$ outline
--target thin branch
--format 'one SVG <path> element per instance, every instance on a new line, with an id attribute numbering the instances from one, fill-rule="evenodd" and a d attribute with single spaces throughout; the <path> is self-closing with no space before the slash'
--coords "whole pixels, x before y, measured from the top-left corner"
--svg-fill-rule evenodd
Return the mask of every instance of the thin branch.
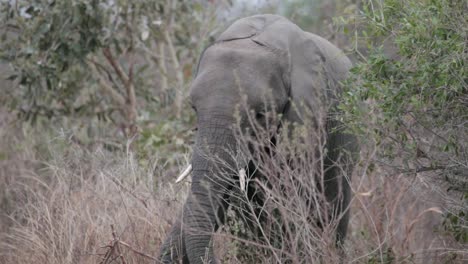
<path id="1" fill-rule="evenodd" d="M 413 113 L 409 113 L 409 117 L 410 115 L 416 123 L 417 123 L 427 131 L 434 135 L 446 143 L 449 143 L 449 141 L 445 138 L 440 135 L 428 127 L 426 126 L 422 123 L 415 117 Z"/>
<path id="2" fill-rule="evenodd" d="M 143 252 L 135 249 L 128 244 L 122 241 L 118 241 L 119 243 L 120 244 L 128 248 L 138 254 L 142 256 L 153 260 L 158 261 L 158 259 Z"/>
<path id="3" fill-rule="evenodd" d="M 117 236 L 115 232 L 114 227 L 115 226 L 111 225 L 112 234 L 114 241 L 113 245 L 115 248 L 117 253 L 121 260 L 123 264 L 126 264 L 126 262 L 122 254 L 121 253 L 119 246 L 119 242 L 120 242 L 118 237 Z"/>
<path id="4" fill-rule="evenodd" d="M 168 88 L 167 69 L 166 63 L 164 58 L 166 57 L 164 55 L 165 51 L 165 47 L 164 43 L 160 43 L 159 46 L 159 55 L 162 57 L 156 61 L 158 61 L 158 64 L 161 71 L 161 89 L 162 91 L 166 91 Z"/>
<path id="5" fill-rule="evenodd" d="M 125 84 L 128 98 L 128 103 L 130 108 L 129 111 L 130 111 L 129 115 L 129 120 L 133 123 L 135 122 L 137 115 L 137 110 L 135 88 L 133 84 L 133 68 L 134 64 L 131 64 L 129 72 L 129 76 L 130 76 L 126 85 Z"/>
<path id="6" fill-rule="evenodd" d="M 125 98 L 115 89 L 100 75 L 98 70 L 97 67 L 99 65 L 92 60 L 91 59 L 91 63 L 88 63 L 88 64 L 96 74 L 95 74 L 98 79 L 100 86 L 100 87 L 103 91 L 104 92 L 109 95 L 112 100 L 118 105 L 119 109 L 119 110 L 123 111 L 125 106 Z"/>
<path id="7" fill-rule="evenodd" d="M 133 192 L 123 185 L 122 183 L 111 177 L 108 178 L 121 188 L 132 196 L 136 199 L 142 203 L 145 208 L 148 208 L 146 201 L 139 197 Z"/>
<path id="8" fill-rule="evenodd" d="M 176 77 L 178 84 L 179 88 L 183 86 L 183 76 L 180 67 L 180 63 L 177 57 L 176 51 L 170 36 L 169 30 L 167 28 L 164 30 L 164 34 L 166 42 L 168 46 L 172 62 L 173 62 L 175 71 L 176 71 Z"/>
<path id="9" fill-rule="evenodd" d="M 157 61 L 161 59 L 164 60 L 170 60 L 163 55 L 165 54 L 156 54 L 158 53 L 151 51 L 153 50 L 145 46 L 147 44 L 141 44 L 143 45 L 139 46 L 143 51 L 150 55 L 151 59 L 154 59 L 152 60 Z"/>
<path id="10" fill-rule="evenodd" d="M 135 129 L 134 125 L 137 116 L 135 88 L 134 87 L 132 77 L 133 68 L 133 64 L 130 65 L 129 75 L 127 75 L 112 54 L 109 48 L 104 48 L 102 52 L 107 60 L 109 62 L 119 78 L 122 82 L 125 88 L 127 96 L 126 100 L 124 100 L 125 104 L 126 118 L 129 123 L 130 127 L 130 133 L 133 134 Z"/>
<path id="11" fill-rule="evenodd" d="M 183 100 L 183 93 L 184 83 L 182 71 L 179 61 L 177 57 L 176 51 L 171 39 L 168 28 L 164 29 L 164 34 L 169 50 L 174 66 L 178 88 L 176 91 L 175 105 L 176 107 L 176 117 L 180 118 L 182 106 Z"/>
<path id="12" fill-rule="evenodd" d="M 176 50 L 174 45 L 172 41 L 170 32 L 173 28 L 174 23 L 175 19 L 175 11 L 177 7 L 177 1 L 173 1 L 168 2 L 168 6 L 170 6 L 169 13 L 168 26 L 165 27 L 163 31 L 164 37 L 169 49 L 170 54 L 173 64 L 174 68 L 176 72 L 176 76 L 177 82 L 179 87 L 182 88 L 183 84 L 183 76 L 181 70 L 180 63 L 177 57 Z"/>
<path id="13" fill-rule="evenodd" d="M 441 170 L 443 170 L 447 168 L 446 166 L 432 166 L 428 167 L 422 167 L 416 168 L 415 172 L 418 173 L 430 171 Z"/>
<path id="14" fill-rule="evenodd" d="M 104 48 L 102 52 L 107 60 L 109 62 L 124 85 L 127 86 L 129 82 L 129 78 L 125 73 L 121 67 L 119 63 L 117 63 L 117 62 L 113 56 L 109 48 Z"/>

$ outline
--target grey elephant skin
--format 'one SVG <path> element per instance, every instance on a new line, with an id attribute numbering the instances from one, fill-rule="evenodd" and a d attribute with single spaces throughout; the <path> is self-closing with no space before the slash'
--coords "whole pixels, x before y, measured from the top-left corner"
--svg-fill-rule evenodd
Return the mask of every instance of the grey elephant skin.
<path id="1" fill-rule="evenodd" d="M 210 46 L 204 51 L 200 59 L 197 72 L 190 90 L 190 98 L 197 115 L 197 132 L 192 161 L 193 166 L 191 189 L 181 214 L 177 219 L 161 248 L 160 259 L 161 263 L 218 263 L 213 254 L 212 235 L 224 221 L 224 212 L 226 208 L 226 196 L 236 183 L 222 166 L 236 168 L 238 164 L 234 157 L 239 150 L 232 127 L 240 120 L 241 126 L 249 126 L 246 121 L 248 111 L 237 111 L 242 98 L 246 98 L 247 106 L 257 113 L 256 118 L 264 118 L 265 104 L 264 95 L 269 93 L 272 101 L 267 110 L 281 115 L 283 121 L 302 125 L 307 112 L 312 113 L 327 111 L 336 105 L 340 91 L 340 81 L 344 80 L 351 66 L 351 62 L 341 51 L 328 41 L 316 35 L 303 31 L 296 25 L 283 17 L 275 15 L 257 15 L 237 20 Z M 325 177 L 328 183 L 325 187 L 326 196 L 333 202 L 341 192 L 341 198 L 335 209 L 344 212 L 337 229 L 337 241 L 345 238 L 348 222 L 348 214 L 344 211 L 349 205 L 350 188 L 347 180 L 340 179 L 340 170 L 332 168 L 340 155 L 345 152 L 356 153 L 357 149 L 355 138 L 338 129 L 340 123 L 335 119 L 327 120 L 327 144 L 328 152 L 324 166 L 328 166 Z M 210 156 L 223 161 L 221 168 Z"/>

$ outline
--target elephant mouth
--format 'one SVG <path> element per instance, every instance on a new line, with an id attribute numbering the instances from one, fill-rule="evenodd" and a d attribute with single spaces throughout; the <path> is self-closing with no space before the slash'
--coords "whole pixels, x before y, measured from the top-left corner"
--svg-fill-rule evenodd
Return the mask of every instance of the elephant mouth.
<path id="1" fill-rule="evenodd" d="M 266 140 L 261 143 L 255 142 L 256 146 L 250 146 L 254 140 L 258 140 L 260 138 L 248 138 L 241 144 L 237 144 L 238 150 L 230 153 L 237 153 L 233 159 L 237 165 L 235 169 L 231 167 L 230 171 L 232 172 L 231 176 L 235 177 L 238 183 L 238 188 L 244 192 L 247 190 L 250 178 L 256 171 L 259 164 L 255 162 L 256 158 L 248 154 L 258 151 L 263 151 L 268 155 L 275 152 L 277 137 L 281 132 L 282 128 L 282 120 L 280 119 L 273 122 L 271 120 L 270 124 L 275 124 L 273 129 L 268 132 L 268 135 L 264 135 Z M 189 176 L 193 174 L 194 169 L 192 163 L 186 164 L 186 166 L 176 178 L 175 183 L 181 183 L 188 179 Z M 250 125 L 253 127 L 265 129 L 263 122 L 259 121 L 258 118 L 254 118 L 255 121 Z M 239 139 L 246 135 L 246 131 L 239 130 L 238 134 Z M 239 154 L 244 154 L 247 156 L 240 157 Z M 285 104 L 283 111 L 288 107 Z M 266 116 L 262 117 L 266 120 Z M 253 170 L 251 165 L 255 168 Z M 267 129 L 263 131 L 269 131 Z"/>
<path id="2" fill-rule="evenodd" d="M 241 186 L 239 186 L 242 191 L 246 191 L 247 175 L 246 170 L 243 168 L 242 168 L 238 170 L 239 184 Z M 177 178 L 175 182 L 177 183 L 181 183 L 182 182 L 192 173 L 193 169 L 192 165 L 190 163 L 181 173 Z"/>
<path id="3" fill-rule="evenodd" d="M 242 158 L 237 158 L 238 164 L 244 164 L 240 166 L 239 165 L 237 171 L 237 175 L 231 175 L 238 178 L 238 182 L 240 190 L 244 192 L 247 190 L 248 185 L 251 175 L 255 174 L 255 172 L 258 168 L 253 161 L 252 157 L 244 159 Z M 190 162 L 181 172 L 176 178 L 175 183 L 179 184 L 185 181 L 191 175 L 193 171 L 193 167 Z M 265 149 L 266 152 L 275 151 L 271 148 L 274 148 L 276 144 L 276 137 L 272 137 L 268 142 L 270 143 L 268 148 Z M 244 151 L 238 151 L 238 153 L 242 153 L 249 152 L 249 149 Z M 278 133 L 282 125 L 278 125 L 277 131 Z M 252 172 L 252 164 L 255 168 Z M 242 163 L 238 161 L 243 160 Z"/>

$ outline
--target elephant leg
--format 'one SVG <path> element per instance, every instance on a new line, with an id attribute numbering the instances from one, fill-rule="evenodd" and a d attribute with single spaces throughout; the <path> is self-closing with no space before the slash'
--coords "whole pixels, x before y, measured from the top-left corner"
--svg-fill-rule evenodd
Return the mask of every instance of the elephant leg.
<path id="1" fill-rule="evenodd" d="M 325 178 L 324 181 L 326 198 L 328 202 L 332 207 L 330 211 L 331 220 L 339 219 L 336 235 L 336 240 L 337 244 L 341 244 L 345 240 L 349 219 L 349 205 L 351 197 L 351 190 L 350 186 L 351 176 L 354 167 L 355 157 L 358 151 L 356 140 L 353 136 L 340 131 L 335 131 L 329 135 L 327 145 L 328 153 L 324 163 Z"/>
<path id="2" fill-rule="evenodd" d="M 329 206 L 329 217 L 328 221 L 332 222 L 333 221 L 338 220 L 338 223 L 336 233 L 336 243 L 341 244 L 344 240 L 346 236 L 349 219 L 349 211 L 350 191 L 349 180 L 344 177 L 341 169 L 337 166 L 332 165 L 326 168 L 326 172 L 324 184 L 325 190 L 325 196 Z"/>
<path id="3" fill-rule="evenodd" d="M 338 206 L 339 211 L 342 215 L 337 228 L 336 241 L 337 245 L 342 245 L 346 237 L 348 226 L 350 214 L 349 204 L 351 199 L 351 189 L 348 180 L 344 179 L 345 183 L 343 183 L 343 190 L 342 188 L 343 196 L 342 201 L 338 203 L 337 208 Z"/>
<path id="4" fill-rule="evenodd" d="M 169 264 L 174 263 L 179 263 L 182 261 L 183 264 L 189 263 L 186 253 L 185 248 L 185 244 L 183 240 L 182 223 L 179 216 L 174 224 L 170 232 L 163 244 L 161 248 L 160 257 L 160 263 L 165 263 Z"/>

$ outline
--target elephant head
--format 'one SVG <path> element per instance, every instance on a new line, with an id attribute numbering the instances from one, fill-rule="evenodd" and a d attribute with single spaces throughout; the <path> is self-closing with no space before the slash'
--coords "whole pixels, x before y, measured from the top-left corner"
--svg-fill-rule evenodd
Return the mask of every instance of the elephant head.
<path id="1" fill-rule="evenodd" d="M 224 220 L 224 211 L 227 206 L 227 195 L 233 186 L 239 185 L 237 173 L 248 165 L 235 159 L 245 148 L 239 146 L 233 128 L 236 124 L 246 131 L 253 117 L 260 124 L 265 123 L 269 113 L 282 114 L 282 119 L 294 123 L 303 123 L 306 111 L 314 112 L 323 111 L 331 107 L 339 93 L 339 81 L 344 79 L 351 64 L 343 53 L 327 41 L 315 35 L 305 32 L 285 18 L 274 15 L 259 15 L 239 20 L 232 25 L 210 46 L 202 54 L 195 77 L 190 90 L 190 99 L 197 116 L 197 134 L 191 164 L 177 181 L 192 173 L 191 189 L 180 217 L 162 247 L 161 256 L 162 263 L 173 263 L 180 258 L 185 263 L 215 263 L 212 250 L 212 234 Z M 271 127 L 279 126 L 280 119 L 272 119 Z M 341 231 L 342 238 L 346 230 L 347 220 Z M 244 102 L 247 107 L 241 107 L 239 102 Z M 342 141 L 333 139 L 337 145 Z"/>

